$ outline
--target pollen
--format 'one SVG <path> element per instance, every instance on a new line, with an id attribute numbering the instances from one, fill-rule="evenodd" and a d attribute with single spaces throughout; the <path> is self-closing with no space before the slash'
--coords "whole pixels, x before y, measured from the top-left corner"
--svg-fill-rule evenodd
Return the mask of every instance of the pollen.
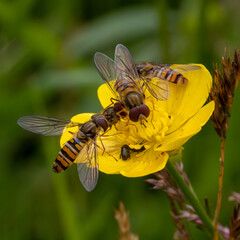
<path id="1" fill-rule="evenodd" d="M 129 120 L 123 120 L 119 121 L 116 125 L 117 133 L 109 136 L 115 140 L 107 141 L 104 136 L 104 144 L 106 148 L 106 152 L 110 150 L 120 154 L 121 146 L 127 145 L 131 148 L 140 149 L 144 146 L 146 150 L 142 151 L 133 155 L 137 157 L 143 156 L 144 152 L 153 147 L 157 150 L 157 146 L 161 146 L 164 142 L 164 139 L 171 123 L 172 123 L 173 119 L 172 117 L 169 117 L 169 114 L 161 108 L 153 107 L 158 105 L 151 99 L 151 101 L 146 101 L 146 105 L 150 108 L 150 116 L 141 123 L 139 122 L 136 123 Z M 159 100 L 153 100 L 157 102 Z M 109 144 L 113 142 L 115 144 Z"/>

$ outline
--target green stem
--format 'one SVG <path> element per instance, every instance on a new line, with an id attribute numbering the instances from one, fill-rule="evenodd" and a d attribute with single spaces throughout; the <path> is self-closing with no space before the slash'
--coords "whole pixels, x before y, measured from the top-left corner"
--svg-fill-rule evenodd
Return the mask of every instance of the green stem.
<path id="1" fill-rule="evenodd" d="M 166 166 L 168 171 L 169 171 L 172 176 L 179 186 L 187 199 L 192 206 L 195 210 L 198 215 L 202 221 L 208 232 L 209 232 L 212 237 L 213 235 L 214 229 L 213 224 L 211 220 L 206 213 L 204 209 L 200 203 L 192 187 L 187 185 L 182 176 L 177 170 L 174 166 L 174 164 L 169 160 Z"/>

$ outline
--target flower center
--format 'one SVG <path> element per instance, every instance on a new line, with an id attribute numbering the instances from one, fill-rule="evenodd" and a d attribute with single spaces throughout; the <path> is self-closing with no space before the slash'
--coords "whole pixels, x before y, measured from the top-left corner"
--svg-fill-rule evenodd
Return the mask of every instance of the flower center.
<path id="1" fill-rule="evenodd" d="M 146 105 L 150 108 L 150 116 L 141 123 L 139 122 L 136 123 L 129 120 L 120 120 L 116 125 L 116 129 L 113 134 L 111 129 L 107 134 L 108 136 L 102 138 L 103 144 L 107 153 L 112 154 L 116 154 L 120 157 L 122 145 L 128 145 L 132 149 L 136 150 L 145 148 L 147 150 L 153 147 L 155 149 L 161 146 L 164 141 L 165 136 L 169 126 L 172 122 L 172 117 L 166 112 L 162 109 L 158 107 L 158 109 L 154 109 L 154 104 L 152 101 L 146 101 Z M 133 155 L 142 155 L 145 151 L 133 151 Z M 155 105 L 156 106 L 160 106 L 159 105 Z"/>

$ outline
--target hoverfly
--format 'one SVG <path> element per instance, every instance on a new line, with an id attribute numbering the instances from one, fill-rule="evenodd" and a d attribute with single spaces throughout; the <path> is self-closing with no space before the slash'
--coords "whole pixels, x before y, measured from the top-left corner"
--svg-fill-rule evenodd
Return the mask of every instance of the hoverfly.
<path id="1" fill-rule="evenodd" d="M 172 69 L 170 64 L 155 64 L 148 62 L 144 63 L 140 63 L 136 64 L 136 67 L 139 74 L 142 78 L 150 79 L 155 78 L 163 79 L 172 83 L 179 85 L 181 85 L 187 82 L 187 80 L 181 73 L 198 70 L 200 69 L 200 66 L 189 64 L 176 64 L 172 65 Z"/>
<path id="2" fill-rule="evenodd" d="M 69 141 L 67 141 L 59 152 L 53 166 L 53 171 L 57 173 L 64 171 L 73 163 L 77 163 L 77 167 L 79 178 L 82 184 L 87 191 L 92 191 L 95 187 L 97 183 L 99 171 L 98 166 L 98 147 L 96 142 L 100 132 L 104 132 L 118 121 L 119 117 L 116 113 L 113 107 L 106 108 L 102 114 L 98 114 L 92 115 L 90 120 L 82 124 L 74 122 L 52 118 L 34 115 L 24 116 L 18 119 L 18 124 L 23 128 L 34 133 L 50 136 L 61 135 L 63 131 L 74 127 L 78 127 L 78 130 Z"/>
<path id="3" fill-rule="evenodd" d="M 144 151 L 146 149 L 143 145 L 140 149 L 131 148 L 127 145 L 123 145 L 121 148 L 121 150 L 120 159 L 121 157 L 123 161 L 124 159 L 124 161 L 130 158 L 131 156 L 131 152 L 139 153 Z"/>
<path id="4" fill-rule="evenodd" d="M 142 121 L 144 119 L 148 117 L 150 113 L 148 106 L 144 104 L 145 100 L 145 96 L 143 87 L 146 86 L 151 95 L 160 100 L 167 100 L 169 97 L 169 87 L 167 81 L 160 79 L 158 79 L 157 83 L 154 83 L 145 78 L 140 78 L 135 64 L 133 59 L 128 49 L 124 45 L 118 44 L 115 50 L 115 56 L 114 61 L 107 56 L 99 52 L 95 53 L 94 57 L 94 61 L 95 65 L 101 76 L 105 81 L 108 85 L 118 102 L 113 106 L 115 107 L 117 103 L 118 111 L 119 113 L 121 111 L 119 107 L 120 105 L 122 109 L 126 109 L 129 114 L 129 118 L 134 122 Z M 112 80 L 116 80 L 115 83 L 111 82 Z"/>

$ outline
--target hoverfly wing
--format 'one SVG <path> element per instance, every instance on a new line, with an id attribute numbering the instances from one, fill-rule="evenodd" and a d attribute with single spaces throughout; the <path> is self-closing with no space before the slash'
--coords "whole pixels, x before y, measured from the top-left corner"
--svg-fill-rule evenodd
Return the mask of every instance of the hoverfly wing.
<path id="1" fill-rule="evenodd" d="M 75 162 L 77 163 L 77 168 L 80 181 L 85 189 L 89 192 L 93 190 L 97 184 L 99 172 L 98 163 L 98 159 L 96 143 L 93 139 L 89 144 L 84 147 L 78 156 Z"/>
<path id="2" fill-rule="evenodd" d="M 133 83 L 140 93 L 143 95 L 142 85 L 141 84 L 140 80 L 135 63 L 132 56 L 126 46 L 122 45 L 123 44 L 118 44 L 115 49 L 115 59 L 114 57 L 116 72 L 117 80 L 121 80 L 125 79 Z"/>
<path id="3" fill-rule="evenodd" d="M 96 52 L 94 56 L 94 63 L 98 71 L 102 78 L 107 84 L 111 91 L 117 99 L 119 99 L 118 98 L 114 90 L 113 85 L 111 82 L 111 81 L 116 79 L 116 77 L 115 64 L 113 60 L 104 54 L 99 52 Z"/>
<path id="4" fill-rule="evenodd" d="M 195 71 L 201 69 L 201 67 L 197 65 L 191 64 L 174 64 L 170 66 L 169 67 L 175 71 L 178 71 L 176 72 L 180 73 Z"/>
<path id="5" fill-rule="evenodd" d="M 170 90 L 168 82 L 159 78 L 160 79 L 156 79 L 153 83 L 153 80 L 145 80 L 145 84 L 148 90 L 152 96 L 159 100 L 166 100 L 168 99 L 170 94 Z"/>
<path id="6" fill-rule="evenodd" d="M 34 133 L 43 135 L 48 136 L 52 136 L 61 135 L 63 132 L 64 128 L 74 127 L 77 126 L 81 126 L 81 124 L 72 122 L 71 121 L 63 120 L 52 118 L 35 115 L 27 115 L 29 116 L 24 116 L 19 118 L 17 122 L 19 126 L 26 130 Z"/>

